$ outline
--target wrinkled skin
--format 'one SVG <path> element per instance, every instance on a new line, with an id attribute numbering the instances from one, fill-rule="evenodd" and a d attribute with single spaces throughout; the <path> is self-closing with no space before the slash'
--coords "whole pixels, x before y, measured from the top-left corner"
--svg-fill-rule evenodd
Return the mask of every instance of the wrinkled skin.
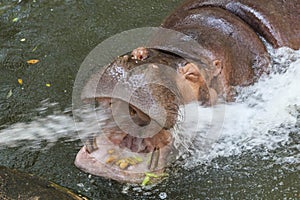
<path id="1" fill-rule="evenodd" d="M 169 162 L 171 155 L 173 138 L 171 129 L 176 127 L 179 111 L 179 106 L 194 101 L 198 101 L 205 106 L 213 105 L 223 100 L 233 102 L 236 95 L 235 87 L 253 84 L 263 73 L 268 73 L 269 56 L 262 38 L 275 48 L 286 46 L 296 49 L 300 48 L 300 6 L 296 0 L 285 1 L 275 0 L 271 2 L 246 0 L 237 1 L 231 0 L 190 0 L 185 2 L 163 21 L 162 27 L 181 32 L 191 37 L 199 43 L 198 56 L 195 60 L 186 59 L 165 48 L 163 50 L 141 47 L 119 57 L 101 72 L 101 78 L 96 74 L 90 78 L 82 93 L 82 100 L 86 103 L 96 102 L 101 109 L 107 111 L 108 117 L 105 123 L 110 125 L 100 130 L 106 134 L 88 140 L 77 156 L 75 163 L 78 167 L 87 172 L 124 182 L 141 183 L 144 177 L 144 172 L 162 173 Z M 129 155 L 112 155 L 111 148 L 115 151 L 124 150 L 149 162 L 132 163 L 121 163 L 120 159 Z M 117 110 L 119 116 L 129 111 L 131 119 L 137 127 L 132 128 L 126 120 L 119 124 L 114 122 L 113 109 Z M 124 87 L 119 91 L 125 94 L 132 91 L 130 98 L 126 98 L 122 95 L 116 96 L 112 94 L 119 83 Z M 150 123 L 152 126 L 141 134 L 139 127 L 147 127 Z M 138 84 L 146 80 L 152 84 L 144 85 Z M 172 69 L 176 74 L 167 73 L 168 69 Z M 152 44 L 156 43 L 157 38 L 153 38 Z M 155 129 L 154 134 L 147 134 Z"/>

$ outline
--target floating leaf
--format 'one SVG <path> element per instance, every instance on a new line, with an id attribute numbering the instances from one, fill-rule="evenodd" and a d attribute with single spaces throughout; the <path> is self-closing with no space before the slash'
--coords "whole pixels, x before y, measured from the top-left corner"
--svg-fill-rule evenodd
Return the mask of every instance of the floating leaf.
<path id="1" fill-rule="evenodd" d="M 149 172 L 145 172 L 145 177 L 141 185 L 144 186 L 146 186 L 149 182 L 151 178 L 157 179 L 158 178 L 162 178 L 168 176 L 168 174 L 166 173 L 157 174 Z"/>
<path id="2" fill-rule="evenodd" d="M 6 97 L 7 99 L 11 97 L 13 93 L 12 90 L 13 89 L 10 89 Z"/>
<path id="3" fill-rule="evenodd" d="M 50 83 L 46 83 L 46 87 L 51 87 L 51 84 Z"/>
<path id="4" fill-rule="evenodd" d="M 11 21 L 16 22 L 20 19 L 17 17 L 15 18 Z"/>
<path id="5" fill-rule="evenodd" d="M 39 60 L 35 59 L 31 59 L 33 60 L 28 60 L 27 63 L 30 64 L 35 64 L 39 62 Z"/>
<path id="6" fill-rule="evenodd" d="M 157 174 L 149 172 L 145 172 L 145 175 L 151 177 L 155 178 L 159 178 L 168 176 L 168 174 L 166 173 Z"/>
<path id="7" fill-rule="evenodd" d="M 147 172 L 144 174 L 149 177 L 158 178 L 159 178 L 159 175 L 153 173 Z"/>
<path id="8" fill-rule="evenodd" d="M 150 180 L 150 177 L 149 176 L 145 176 L 145 178 L 143 180 L 142 184 L 140 185 L 145 186 L 146 186 Z"/>
<path id="9" fill-rule="evenodd" d="M 38 47 L 39 46 L 35 46 L 32 50 L 32 52 L 36 51 Z"/>
<path id="10" fill-rule="evenodd" d="M 21 86 L 23 84 L 23 80 L 22 79 L 18 79 L 18 82 Z"/>

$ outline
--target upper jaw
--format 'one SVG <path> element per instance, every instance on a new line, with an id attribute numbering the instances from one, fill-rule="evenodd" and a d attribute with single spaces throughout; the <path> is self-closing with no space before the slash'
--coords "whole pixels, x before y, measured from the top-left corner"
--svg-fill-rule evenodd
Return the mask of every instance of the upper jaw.
<path id="1" fill-rule="evenodd" d="M 177 72 L 176 70 L 181 66 L 183 66 L 187 61 L 175 55 L 161 51 L 152 49 L 147 49 L 149 52 L 149 56 L 143 60 L 132 59 L 130 53 L 124 55 L 119 57 L 109 65 L 102 68 L 90 77 L 82 91 L 81 98 L 83 101 L 92 100 L 99 97 L 119 99 L 125 102 L 129 102 L 135 106 L 156 121 L 160 126 L 169 128 L 172 126 L 172 121 L 176 120 L 177 116 L 171 114 L 174 112 L 164 112 L 168 109 L 174 110 L 177 109 L 174 105 L 178 105 L 183 103 L 183 100 L 178 89 L 176 80 Z M 171 122 L 170 124 L 165 124 L 165 122 Z"/>

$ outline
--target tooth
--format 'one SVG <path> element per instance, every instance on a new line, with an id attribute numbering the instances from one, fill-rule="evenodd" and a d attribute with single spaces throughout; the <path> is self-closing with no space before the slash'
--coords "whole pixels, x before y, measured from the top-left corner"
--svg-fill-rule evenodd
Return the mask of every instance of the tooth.
<path id="1" fill-rule="evenodd" d="M 98 148 L 96 141 L 96 138 L 94 137 L 89 137 L 86 141 L 85 143 L 87 151 L 90 153 L 92 153 L 92 152 L 97 150 Z"/>
<path id="2" fill-rule="evenodd" d="M 159 147 L 155 147 L 153 151 L 152 152 L 150 162 L 148 168 L 150 170 L 155 170 L 153 169 L 157 168 L 159 160 L 160 155 L 160 151 Z"/>

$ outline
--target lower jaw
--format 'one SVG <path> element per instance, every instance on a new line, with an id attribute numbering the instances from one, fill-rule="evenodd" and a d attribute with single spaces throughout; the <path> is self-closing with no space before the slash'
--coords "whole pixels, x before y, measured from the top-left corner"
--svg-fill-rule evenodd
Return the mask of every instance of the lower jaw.
<path id="1" fill-rule="evenodd" d="M 86 146 L 83 146 L 77 155 L 75 161 L 75 165 L 80 169 L 86 172 L 94 175 L 103 177 L 121 182 L 141 184 L 145 177 L 145 173 L 150 173 L 158 175 L 158 176 L 163 173 L 165 168 L 169 163 L 170 159 L 167 159 L 172 150 L 172 144 L 169 144 L 160 149 L 158 155 L 155 166 L 153 168 L 153 162 L 150 168 L 151 162 L 156 159 L 153 157 L 153 153 L 138 153 L 132 152 L 125 148 L 121 148 L 116 145 L 112 144 L 105 136 L 99 136 L 96 138 L 96 142 L 98 149 L 93 151 L 94 152 L 89 153 Z"/>

